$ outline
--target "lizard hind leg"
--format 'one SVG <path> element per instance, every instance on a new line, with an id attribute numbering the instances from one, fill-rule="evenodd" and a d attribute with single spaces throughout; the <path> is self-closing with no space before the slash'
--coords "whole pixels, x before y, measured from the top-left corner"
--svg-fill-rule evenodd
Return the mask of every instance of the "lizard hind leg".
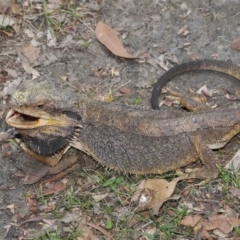
<path id="1" fill-rule="evenodd" d="M 189 93 L 184 93 L 180 91 L 170 90 L 172 89 L 167 88 L 167 92 L 171 95 L 166 97 L 166 98 L 172 100 L 176 100 L 180 102 L 180 104 L 188 110 L 192 112 L 204 111 L 210 108 L 206 103 L 207 99 L 204 95 L 196 93 L 191 92 Z"/>

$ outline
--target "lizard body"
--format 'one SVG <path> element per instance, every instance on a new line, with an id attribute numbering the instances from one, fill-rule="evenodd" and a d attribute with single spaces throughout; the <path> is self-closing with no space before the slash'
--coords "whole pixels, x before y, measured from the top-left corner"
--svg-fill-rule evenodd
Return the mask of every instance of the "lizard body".
<path id="1" fill-rule="evenodd" d="M 204 112 L 190 112 L 182 116 L 173 118 L 161 116 L 157 110 L 135 109 L 117 105 L 113 103 L 105 103 L 92 100 L 76 91 L 60 80 L 49 79 L 47 80 L 30 81 L 23 84 L 12 96 L 9 104 L 11 108 L 6 118 L 6 122 L 17 129 L 22 137 L 21 145 L 24 150 L 38 160 L 50 166 L 56 165 L 60 160 L 66 149 L 70 146 L 74 147 L 90 155 L 101 164 L 110 168 L 127 173 L 145 174 L 150 173 L 162 173 L 179 168 L 200 159 L 204 166 L 192 174 L 193 177 L 211 179 L 216 178 L 218 172 L 215 165 L 216 155 L 210 150 L 221 148 L 234 136 L 240 132 L 240 106 L 236 105 L 226 108 L 208 109 Z M 175 70 L 174 74 L 169 74 L 175 76 L 191 70 L 191 62 L 183 66 L 185 71 L 181 71 L 181 66 Z M 215 72 L 222 65 L 217 61 L 211 61 Z M 158 97 L 160 85 L 158 81 L 152 100 Z M 240 80 L 240 75 L 239 71 L 233 76 Z M 235 66 L 230 64 L 231 69 L 238 70 Z M 165 78 L 166 83 L 170 78 Z M 197 68 L 195 64 L 193 70 Z M 232 76 L 229 72 L 224 72 Z"/>

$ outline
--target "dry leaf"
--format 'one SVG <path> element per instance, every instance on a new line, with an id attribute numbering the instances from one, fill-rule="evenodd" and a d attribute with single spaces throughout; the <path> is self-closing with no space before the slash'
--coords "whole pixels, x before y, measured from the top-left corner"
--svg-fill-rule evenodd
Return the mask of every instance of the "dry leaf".
<path id="1" fill-rule="evenodd" d="M 233 188 L 229 189 L 229 190 L 232 194 L 240 199 L 240 189 L 238 188 Z"/>
<path id="2" fill-rule="evenodd" d="M 68 158 L 67 157 L 63 158 L 57 166 L 49 168 L 48 174 L 46 175 L 51 175 L 60 173 L 61 172 L 67 168 L 71 166 L 76 162 L 79 157 L 79 156 L 72 156 Z M 83 155 L 79 155 L 81 156 Z"/>
<path id="3" fill-rule="evenodd" d="M 236 171 L 240 168 L 240 148 L 233 157 L 225 167 L 225 168 L 230 169 Z"/>
<path id="4" fill-rule="evenodd" d="M 16 0 L 11 0 L 11 12 L 16 15 L 22 15 L 22 13 L 15 1 Z"/>
<path id="5" fill-rule="evenodd" d="M 98 194 L 100 195 L 95 195 L 91 197 L 93 198 L 95 202 L 98 202 L 109 196 L 109 194 Z"/>
<path id="6" fill-rule="evenodd" d="M 50 226 L 52 226 L 56 223 L 58 219 L 42 219 L 42 221 L 46 223 Z"/>
<path id="7" fill-rule="evenodd" d="M 53 167 L 46 166 L 37 161 L 31 161 L 29 164 L 29 166 L 24 165 L 20 166 L 17 167 L 21 169 L 26 173 L 26 175 L 24 179 L 24 184 L 32 184 L 37 182 L 45 176 L 53 175 L 57 174 L 61 172 L 67 168 L 72 165 L 77 161 L 78 157 L 79 156 L 73 156 L 69 158 L 63 158 L 59 164 L 57 166 Z"/>
<path id="8" fill-rule="evenodd" d="M 215 214 L 210 216 L 209 215 L 208 219 L 203 219 L 202 215 L 188 216 L 181 221 L 181 224 L 187 226 L 193 227 L 196 234 L 196 239 L 203 239 L 211 237 L 207 231 L 218 229 L 224 234 L 229 234 L 234 226 L 239 227 L 240 225 L 240 220 L 236 218 L 227 215 L 219 214 Z"/>
<path id="9" fill-rule="evenodd" d="M 165 70 L 166 71 L 170 70 L 169 69 L 169 67 L 163 62 L 165 61 L 161 61 L 157 59 L 150 57 L 147 59 L 147 63 L 148 63 L 154 67 L 154 68 L 158 70 L 159 69 L 158 65 L 159 66 Z"/>
<path id="10" fill-rule="evenodd" d="M 137 208 L 140 210 L 151 209 L 153 210 L 153 214 L 157 215 L 159 210 L 159 209 L 165 201 L 167 201 L 172 194 L 178 181 L 182 179 L 179 177 L 173 180 L 174 181 L 169 182 L 163 179 L 149 179 L 145 181 L 144 188 L 140 196 L 138 206 Z"/>
<path id="11" fill-rule="evenodd" d="M 234 50 L 240 50 L 240 38 L 237 38 L 233 40 L 231 44 L 231 49 Z"/>
<path id="12" fill-rule="evenodd" d="M 0 12 L 1 14 L 5 14 L 6 15 L 10 13 L 11 9 L 11 2 L 8 0 L 0 0 Z"/>
<path id="13" fill-rule="evenodd" d="M 113 95 L 111 93 L 107 93 L 104 97 L 103 95 L 103 101 L 106 102 L 112 102 L 113 100 Z"/>
<path id="14" fill-rule="evenodd" d="M 11 209 L 14 208 L 14 204 L 11 204 L 6 206 L 7 209 Z"/>
<path id="15" fill-rule="evenodd" d="M 179 30 L 177 33 L 179 35 L 185 37 L 189 34 L 189 29 L 188 31 L 187 26 L 185 26 L 180 29 Z"/>
<path id="16" fill-rule="evenodd" d="M 219 239 L 226 239 L 228 235 L 229 234 L 226 234 L 222 232 L 218 229 L 215 229 L 213 232 L 215 235 L 219 237 Z"/>
<path id="17" fill-rule="evenodd" d="M 129 227 L 131 228 L 135 225 L 142 221 L 146 219 L 151 219 L 151 213 L 147 210 L 143 212 L 142 211 L 140 215 L 138 214 L 134 215 L 131 219 L 128 224 Z"/>
<path id="18" fill-rule="evenodd" d="M 43 196 L 44 195 L 48 195 L 59 192 L 65 189 L 66 189 L 66 185 L 59 181 L 57 182 L 52 185 L 53 184 L 46 186 L 45 185 L 42 189 Z"/>
<path id="19" fill-rule="evenodd" d="M 93 11 L 99 11 L 100 10 L 100 6 L 96 3 L 87 3 L 86 2 L 85 7 Z"/>
<path id="20" fill-rule="evenodd" d="M 66 212 L 66 213 L 61 219 L 61 221 L 65 223 L 69 223 L 75 221 L 79 219 L 79 215 L 74 213 Z"/>
<path id="21" fill-rule="evenodd" d="M 132 93 L 130 92 L 132 92 L 130 88 L 126 87 L 123 87 L 119 89 L 119 92 L 125 95 L 128 95 Z"/>
<path id="22" fill-rule="evenodd" d="M 22 66 L 26 72 L 26 73 L 31 74 L 35 77 L 39 77 L 40 75 L 38 71 L 30 66 L 27 62 L 22 62 Z"/>
<path id="23" fill-rule="evenodd" d="M 5 68 L 4 70 L 8 73 L 8 77 L 9 76 L 16 79 L 18 76 L 18 75 L 17 71 L 9 68 Z"/>
<path id="24" fill-rule="evenodd" d="M 10 210 L 13 215 L 15 212 L 15 205 L 13 204 L 9 204 L 11 205 L 7 205 L 6 208 Z"/>
<path id="25" fill-rule="evenodd" d="M 18 78 L 13 81 L 11 82 L 8 82 L 1 93 L 0 92 L 0 96 L 5 95 L 10 95 L 14 92 L 15 92 L 17 88 L 20 84 L 22 80 L 23 79 Z"/>
<path id="26" fill-rule="evenodd" d="M 135 59 L 137 57 L 135 57 L 126 51 L 126 50 L 119 39 L 116 33 L 112 28 L 105 24 L 101 22 L 98 22 L 98 23 L 95 30 L 95 34 L 98 40 L 104 45 L 114 54 L 119 57 Z"/>
<path id="27" fill-rule="evenodd" d="M 35 175 L 31 173 L 27 174 L 26 175 L 24 178 L 23 184 L 28 185 L 28 184 L 32 184 L 37 182 L 44 176 L 45 176 L 48 171 L 49 166 L 48 168 L 48 166 L 43 166 L 39 168 L 39 172 L 37 176 L 37 174 Z M 23 170 L 23 171 L 27 169 L 26 168 L 24 169 Z"/>
<path id="28" fill-rule="evenodd" d="M 0 143 L 3 142 L 4 142 L 10 139 L 12 136 L 14 132 L 14 129 L 10 129 L 5 132 L 0 132 Z"/>
<path id="29" fill-rule="evenodd" d="M 70 35 L 67 35 L 63 41 L 58 45 L 58 48 L 64 48 L 68 46 L 75 41 L 73 41 L 73 36 L 69 34 Z"/>
<path id="30" fill-rule="evenodd" d="M 48 28 L 47 33 L 47 39 L 48 41 L 47 46 L 50 47 L 55 47 L 57 42 L 57 40 L 54 34 L 54 31 L 52 29 Z"/>
<path id="31" fill-rule="evenodd" d="M 164 99 L 160 101 L 159 106 L 160 107 L 164 105 L 170 107 L 174 104 L 172 103 L 178 104 L 179 106 L 180 102 L 175 103 L 177 102 L 176 101 L 172 102 L 174 101 L 167 98 L 164 98 Z"/>
<path id="32" fill-rule="evenodd" d="M 29 210 L 34 212 L 37 211 L 37 202 L 36 195 L 32 194 L 33 195 L 28 196 L 27 199 L 29 207 Z"/>
<path id="33" fill-rule="evenodd" d="M 35 34 L 29 29 L 24 29 L 24 33 L 30 38 L 33 38 Z"/>
<path id="34" fill-rule="evenodd" d="M 25 56 L 27 57 L 30 65 L 33 65 L 37 58 L 38 58 L 40 51 L 39 49 L 35 47 L 30 44 L 26 46 L 21 49 L 21 51 L 24 55 Z"/>
<path id="35" fill-rule="evenodd" d="M 212 240 L 212 238 L 205 227 L 203 225 L 199 230 L 195 231 L 196 235 L 195 233 L 196 240 L 206 239 L 211 240 Z"/>
<path id="36" fill-rule="evenodd" d="M 14 18 L 9 16 L 4 15 L 0 15 L 0 26 L 5 27 L 9 26 L 13 26 L 16 22 Z"/>
<path id="37" fill-rule="evenodd" d="M 205 84 L 197 90 L 197 94 L 203 94 L 203 95 L 208 97 L 212 97 L 213 91 L 212 91 L 208 89 L 206 84 Z"/>
<path id="38" fill-rule="evenodd" d="M 137 202 L 139 199 L 141 195 L 142 190 L 143 191 L 145 184 L 146 180 L 142 180 L 138 185 L 136 190 L 133 194 L 131 200 L 131 202 Z"/>
<path id="39" fill-rule="evenodd" d="M 78 229 L 80 229 L 82 234 L 81 235 L 81 236 L 76 239 L 80 240 L 98 240 L 99 238 L 95 235 L 94 234 L 91 228 L 87 226 L 88 222 L 87 224 L 87 217 L 82 215 L 81 220 L 79 223 Z"/>
<path id="40" fill-rule="evenodd" d="M 225 215 L 217 214 L 215 215 L 209 216 L 208 219 L 209 221 L 205 224 L 207 230 L 213 230 L 218 228 L 220 230 L 225 233 L 229 233 L 231 231 L 232 227 L 229 223 L 227 219 L 228 217 Z"/>
<path id="41" fill-rule="evenodd" d="M 203 220 L 203 216 L 199 215 L 192 216 L 190 215 L 186 217 L 181 221 L 181 223 L 182 225 L 192 227 L 197 227 L 199 229 L 201 228 Z"/>

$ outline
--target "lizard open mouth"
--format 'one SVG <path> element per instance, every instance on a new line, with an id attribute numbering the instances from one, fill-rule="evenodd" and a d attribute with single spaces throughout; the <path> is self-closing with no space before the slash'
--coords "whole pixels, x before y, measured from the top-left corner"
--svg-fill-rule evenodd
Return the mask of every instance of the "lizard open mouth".
<path id="1" fill-rule="evenodd" d="M 31 129 L 42 126 L 49 125 L 50 119 L 45 119 L 38 117 L 30 115 L 25 114 L 20 112 L 13 109 L 11 109 L 8 113 L 6 117 L 6 122 L 11 126 L 16 128 L 17 129 Z"/>

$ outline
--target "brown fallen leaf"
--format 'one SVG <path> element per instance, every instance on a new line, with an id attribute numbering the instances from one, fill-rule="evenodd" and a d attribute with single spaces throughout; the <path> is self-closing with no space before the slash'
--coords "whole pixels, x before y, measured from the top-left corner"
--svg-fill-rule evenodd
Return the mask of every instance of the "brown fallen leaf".
<path id="1" fill-rule="evenodd" d="M 92 197 L 95 202 L 98 202 L 104 199 L 110 195 L 108 194 L 99 194 L 92 196 Z"/>
<path id="2" fill-rule="evenodd" d="M 14 24 L 16 24 L 16 19 L 12 17 L 3 15 L 0 15 L 0 24 L 2 27 L 6 27 L 9 26 L 13 27 Z"/>
<path id="3" fill-rule="evenodd" d="M 50 226 L 52 226 L 56 223 L 58 219 L 42 219 L 42 221 L 46 223 Z"/>
<path id="4" fill-rule="evenodd" d="M 63 158 L 62 160 L 57 166 L 53 167 L 46 166 L 41 164 L 41 163 L 36 161 L 32 161 L 28 163 L 28 167 L 27 165 L 16 166 L 19 168 L 23 170 L 26 174 L 25 178 L 24 179 L 24 184 L 32 184 L 37 182 L 45 176 L 54 175 L 60 173 L 64 170 L 71 166 L 77 161 L 78 157 L 79 156 L 74 156 L 67 158 Z M 60 176 L 62 176 L 66 175 L 66 173 L 65 173 Z M 56 177 L 61 177 L 59 176 L 55 176 L 55 181 L 56 179 Z M 49 180 L 50 179 L 46 180 L 49 181 Z"/>
<path id="5" fill-rule="evenodd" d="M 72 223 L 70 222 L 77 221 L 79 218 L 79 214 L 78 214 L 74 212 L 66 212 L 62 218 L 61 219 L 60 218 L 61 222 L 66 223 Z"/>
<path id="6" fill-rule="evenodd" d="M 51 184 L 49 184 L 43 187 L 42 190 L 42 194 L 46 196 L 47 195 L 48 195 L 59 192 L 66 189 L 66 185 L 59 181 L 58 182 Z"/>
<path id="7" fill-rule="evenodd" d="M 14 132 L 14 129 L 10 129 L 5 132 L 0 132 L 0 143 L 3 142 L 4 142 L 10 139 L 12 136 Z"/>
<path id="8" fill-rule="evenodd" d="M 45 176 L 48 171 L 48 169 L 46 168 L 42 168 L 38 169 L 41 171 L 39 173 L 43 174 L 41 175 L 34 175 L 30 173 L 25 176 L 24 179 L 23 184 L 26 185 L 33 184 L 37 182 L 44 176 Z"/>
<path id="9" fill-rule="evenodd" d="M 231 231 L 232 227 L 228 221 L 228 217 L 225 215 L 217 214 L 208 217 L 208 221 L 205 226 L 206 226 L 207 231 L 212 230 L 219 228 L 218 229 L 225 233 L 229 233 Z"/>
<path id="10" fill-rule="evenodd" d="M 21 52 L 25 55 L 23 56 L 27 57 L 30 65 L 33 65 L 36 60 L 39 56 L 40 51 L 39 49 L 35 47 L 30 44 L 26 46 L 24 46 L 21 50 Z"/>
<path id="11" fill-rule="evenodd" d="M 134 59 L 138 57 L 135 57 L 131 54 L 127 52 L 127 51 L 122 44 L 116 33 L 112 28 L 105 24 L 101 22 L 98 22 L 98 23 L 95 30 L 95 34 L 98 40 L 110 50 L 115 55 L 120 57 Z"/>
<path id="12" fill-rule="evenodd" d="M 232 194 L 240 199 L 240 189 L 238 188 L 233 188 L 229 189 L 229 190 Z"/>
<path id="13" fill-rule="evenodd" d="M 181 221 L 181 224 L 187 226 L 193 227 L 196 234 L 196 238 L 199 239 L 209 239 L 210 237 L 209 233 L 207 231 L 218 229 L 219 230 L 223 233 L 226 234 L 230 233 L 232 231 L 233 227 L 239 227 L 240 225 L 240 220 L 231 216 L 222 214 L 216 214 L 209 216 L 208 219 L 203 219 L 202 215 L 188 216 Z"/>
<path id="14" fill-rule="evenodd" d="M 238 150 L 232 158 L 224 168 L 232 170 L 235 172 L 239 170 L 240 166 L 240 150 Z"/>
<path id="15" fill-rule="evenodd" d="M 8 76 L 12 77 L 13 78 L 17 78 L 18 76 L 18 75 L 17 71 L 9 68 L 5 68 L 6 73 L 7 71 Z"/>
<path id="16" fill-rule="evenodd" d="M 231 49 L 234 50 L 240 50 L 240 38 L 237 38 L 233 40 L 231 44 Z"/>
<path id="17" fill-rule="evenodd" d="M 187 26 L 185 26 L 180 29 L 179 30 L 177 33 L 179 35 L 185 37 L 190 33 L 188 29 L 187 30 Z"/>
<path id="18" fill-rule="evenodd" d="M 20 226 L 26 223 L 40 221 L 42 220 L 42 217 L 33 217 L 31 216 L 30 218 L 20 223 L 19 226 Z"/>
<path id="19" fill-rule="evenodd" d="M 119 92 L 125 95 L 127 95 L 131 94 L 132 90 L 130 88 L 126 87 L 121 87 L 119 90 Z"/>
<path id="20" fill-rule="evenodd" d="M 138 185 L 136 190 L 133 194 L 131 200 L 131 202 L 137 202 L 139 199 L 141 195 L 142 190 L 143 191 L 145 184 L 146 180 L 142 180 Z"/>
<path id="21" fill-rule="evenodd" d="M 72 156 L 68 158 L 63 158 L 57 166 L 53 167 L 50 168 L 48 172 L 48 175 L 52 175 L 57 174 L 61 172 L 70 166 L 72 166 L 78 159 L 82 159 L 83 155 L 81 153 L 80 155 L 74 156 Z"/>
<path id="22" fill-rule="evenodd" d="M 47 41 L 48 39 L 47 46 L 50 47 L 55 47 L 57 43 L 57 40 L 53 30 L 49 27 L 47 31 Z"/>
<path id="23" fill-rule="evenodd" d="M 107 238 L 111 239 L 112 238 L 110 234 L 111 233 L 109 233 L 104 229 L 98 225 L 94 224 L 89 222 L 88 224 L 87 222 L 87 226 L 89 226 L 96 229 L 97 230 L 107 237 Z M 92 239 L 91 237 L 90 239 Z"/>
<path id="24" fill-rule="evenodd" d="M 143 212 L 140 213 L 142 214 L 135 215 L 131 218 L 128 224 L 128 227 L 132 228 L 132 227 L 142 221 L 144 220 L 142 219 L 150 219 L 151 217 L 151 215 L 149 211 L 147 210 Z"/>
<path id="25" fill-rule="evenodd" d="M 206 229 L 205 224 L 205 220 L 202 215 L 196 215 L 192 216 L 190 215 L 186 217 L 181 221 L 181 223 L 182 225 L 190 227 L 193 227 L 195 233 L 196 239 L 200 239 L 198 240 L 205 239 L 209 239 L 210 236 Z"/>
<path id="26" fill-rule="evenodd" d="M 36 77 L 39 77 L 40 75 L 38 71 L 30 66 L 29 63 L 25 62 L 22 62 L 22 66 L 26 72 L 26 73 L 31 74 Z"/>
<path id="27" fill-rule="evenodd" d="M 176 178 L 170 182 L 167 181 L 163 179 L 149 179 L 145 181 L 144 187 L 140 196 L 137 208 L 139 210 L 153 209 L 153 214 L 157 215 L 159 210 L 159 209 L 165 201 L 167 201 L 172 194 L 178 181 L 182 179 L 182 177 L 177 177 L 179 178 Z"/>
<path id="28" fill-rule="evenodd" d="M 32 194 L 28 196 L 27 199 L 28 204 L 29 208 L 30 211 L 35 212 L 37 211 L 37 204 L 38 206 L 36 196 L 35 194 Z"/>
<path id="29" fill-rule="evenodd" d="M 118 90 L 120 91 L 116 93 L 115 96 L 116 97 L 120 97 L 128 95 L 132 93 L 132 90 L 131 89 L 126 87 L 123 87 Z"/>
<path id="30" fill-rule="evenodd" d="M 57 174 L 53 175 L 49 178 L 45 180 L 42 181 L 42 183 L 44 183 L 59 180 L 57 179 L 61 179 L 67 175 L 68 173 L 77 168 L 79 168 L 79 164 L 75 163 L 77 164 L 75 164 L 63 171 Z"/>
<path id="31" fill-rule="evenodd" d="M 195 233 L 196 240 L 200 240 L 205 239 L 211 240 L 213 239 L 208 232 L 206 228 L 207 227 L 202 226 L 199 230 L 195 231 L 196 235 Z"/>
<path id="32" fill-rule="evenodd" d="M 15 15 L 22 15 L 22 13 L 18 6 L 19 5 L 17 5 L 15 0 L 11 0 L 11 12 Z"/>
<path id="33" fill-rule="evenodd" d="M 10 13 L 11 11 L 11 2 L 8 0 L 1 0 L 0 3 L 0 13 L 2 14 L 6 14 L 6 15 Z"/>
<path id="34" fill-rule="evenodd" d="M 17 79 L 12 80 L 14 81 L 8 82 L 6 83 L 3 89 L 0 93 L 0 95 L 1 97 L 6 95 L 10 95 L 14 92 L 15 92 L 18 87 L 20 84 L 22 80 L 21 78 L 17 78 Z"/>
<path id="35" fill-rule="evenodd" d="M 4 82 L 3 83 L 7 82 L 8 78 L 8 72 L 5 70 L 1 70 L 0 73 L 0 82 Z"/>
<path id="36" fill-rule="evenodd" d="M 80 220 L 79 225 L 77 229 L 81 230 L 81 234 L 82 233 L 80 237 L 78 237 L 78 240 L 98 240 L 99 238 L 94 234 L 92 229 L 90 228 L 94 226 L 89 226 L 92 225 L 88 223 L 87 220 L 87 216 L 82 216 L 81 218 L 81 222 Z M 107 234 L 106 236 L 110 238 L 108 239 L 112 239 L 110 234 L 109 234 L 105 231 Z"/>
<path id="37" fill-rule="evenodd" d="M 160 107 L 164 105 L 170 107 L 174 104 L 172 103 L 178 104 L 179 106 L 180 102 L 179 101 L 177 102 L 167 98 L 164 98 L 164 99 L 160 101 L 159 106 Z"/>
<path id="38" fill-rule="evenodd" d="M 198 89 L 196 93 L 198 94 L 202 94 L 207 97 L 212 97 L 213 93 L 213 91 L 208 89 L 206 84 L 203 85 L 203 86 Z"/>
<path id="39" fill-rule="evenodd" d="M 181 223 L 182 225 L 192 227 L 199 229 L 201 228 L 203 224 L 203 220 L 204 220 L 202 215 L 196 215 L 192 216 L 190 215 L 186 217 L 181 221 Z"/>

